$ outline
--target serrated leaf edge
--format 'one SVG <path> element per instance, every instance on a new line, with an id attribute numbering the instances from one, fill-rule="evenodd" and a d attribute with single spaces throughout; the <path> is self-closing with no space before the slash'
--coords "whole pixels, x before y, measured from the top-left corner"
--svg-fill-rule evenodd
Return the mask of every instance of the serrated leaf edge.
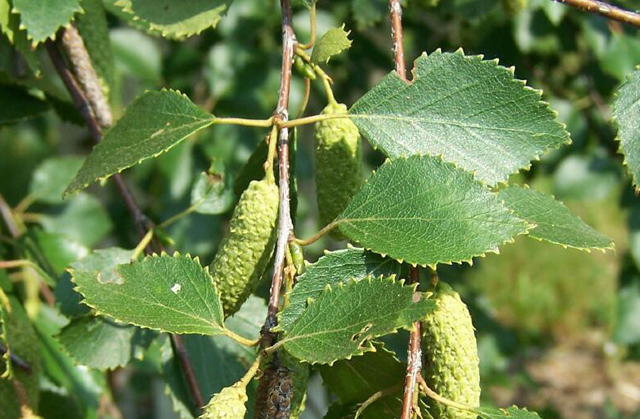
<path id="1" fill-rule="evenodd" d="M 73 289 L 80 294 L 83 298 L 80 302 L 93 309 L 95 315 L 101 315 L 113 319 L 118 322 L 139 327 L 144 329 L 155 330 L 170 333 L 161 328 L 155 327 L 151 327 L 133 322 L 123 320 L 117 317 L 100 310 L 85 299 L 82 290 L 82 286 L 75 281 L 74 272 L 78 271 L 77 270 L 70 268 L 66 269 L 70 273 L 72 282 L 76 285 Z M 142 263 L 151 258 L 162 258 L 166 257 L 171 258 L 185 258 L 197 262 L 203 269 L 206 274 L 211 280 L 211 284 L 215 291 L 219 299 L 221 295 L 220 290 L 213 284 L 213 280 L 209 271 L 208 266 L 202 266 L 198 256 L 193 257 L 188 253 L 183 255 L 176 251 L 171 255 L 163 251 L 159 254 L 155 253 L 146 256 L 140 261 L 137 263 Z M 223 335 L 225 330 L 227 330 L 224 322 L 219 327 L 220 333 L 214 335 L 194 332 L 188 334 L 193 334 L 205 336 L 216 336 Z M 123 264 L 119 264 L 113 269 L 116 269 Z"/>
<path id="2" fill-rule="evenodd" d="M 549 196 L 559 203 L 565 208 L 575 217 L 598 233 L 602 234 L 608 238 L 610 242 L 610 245 L 605 247 L 584 247 L 569 245 L 552 240 L 538 237 L 532 234 L 537 226 L 531 223 L 529 223 L 535 226 L 525 234 L 530 238 L 534 239 L 540 242 L 548 242 L 560 246 L 565 249 L 570 248 L 591 253 L 591 250 L 598 250 L 605 254 L 607 250 L 611 250 L 615 252 L 615 243 L 611 238 L 596 230 L 588 224 L 578 215 L 571 212 L 564 202 L 558 199 L 552 194 L 544 194 Z M 543 193 L 532 188 L 527 184 L 521 185 L 513 184 L 508 186 L 511 188 L 529 189 L 541 193 Z M 507 206 L 505 201 L 503 200 L 503 205 Z"/>
<path id="3" fill-rule="evenodd" d="M 404 285 L 405 280 L 403 279 L 396 280 L 394 275 L 388 276 L 380 275 L 378 276 L 368 275 L 357 281 L 353 279 L 348 280 L 346 284 L 342 282 L 338 284 L 337 288 L 344 288 L 352 286 L 356 284 L 361 283 L 365 280 L 370 283 L 374 280 L 378 279 L 382 281 L 388 281 L 395 285 L 397 284 L 403 287 L 413 288 L 413 292 L 416 292 L 418 285 L 417 283 Z M 306 363 L 312 365 L 326 365 L 333 366 L 334 362 L 345 360 L 350 360 L 355 356 L 360 356 L 367 352 L 376 352 L 376 349 L 372 341 L 377 338 L 381 336 L 372 336 L 364 342 L 362 348 L 358 348 L 355 352 L 348 356 L 343 358 L 338 358 L 328 362 L 308 361 L 295 357 L 302 363 Z M 412 332 L 413 324 L 406 327 L 398 327 L 386 333 L 385 332 L 384 336 L 397 333 L 401 328 Z M 334 292 L 335 290 L 328 284 L 326 289 L 322 291 L 321 295 Z M 425 299 L 428 298 L 426 293 L 421 293 Z M 287 333 L 283 333 L 283 336 L 287 337 Z M 276 331 L 274 327 L 271 331 Z M 282 339 L 279 341 L 283 341 L 286 339 Z M 311 303 L 314 304 L 315 300 Z"/>
<path id="4" fill-rule="evenodd" d="M 627 153 L 624 148 L 620 134 L 621 129 L 619 120 L 615 115 L 617 101 L 621 90 L 628 85 L 633 77 L 634 73 L 639 72 L 640 75 L 640 65 L 635 68 L 633 72 L 627 74 L 625 82 L 614 92 L 614 96 L 612 102 L 611 122 L 616 126 L 617 130 L 614 140 L 619 143 L 617 153 L 623 155 L 623 160 L 622 165 L 625 166 L 627 172 L 631 178 L 633 187 L 636 194 L 640 194 L 640 180 L 633 172 L 628 165 Z"/>
<path id="5" fill-rule="evenodd" d="M 499 244 L 494 248 L 473 256 L 468 259 L 456 260 L 440 261 L 433 264 L 423 264 L 410 262 L 406 262 L 414 267 L 419 266 L 423 268 L 428 267 L 435 270 L 438 264 L 442 264 L 449 265 L 466 263 L 473 267 L 473 258 L 485 258 L 487 253 L 492 253 L 499 254 L 499 246 L 514 243 L 517 236 L 522 235 L 526 235 L 537 226 L 516 216 L 513 210 L 506 206 L 504 200 L 500 199 L 497 192 L 489 188 L 488 184 L 474 176 L 475 172 L 460 167 L 454 163 L 443 159 L 441 154 L 434 155 L 420 154 L 415 154 L 408 156 L 404 154 L 393 159 L 387 157 L 383 163 L 378 169 L 374 170 L 369 178 L 364 181 L 363 185 L 369 182 L 374 176 L 379 168 L 392 162 L 402 159 L 407 160 L 412 157 L 426 157 L 439 159 L 443 164 L 452 166 L 456 169 L 472 175 L 472 181 L 478 184 L 489 193 L 495 196 L 497 202 L 509 212 L 516 221 L 520 221 L 525 227 L 524 231 L 506 240 Z M 364 246 L 355 239 L 349 238 L 366 250 L 380 255 L 383 257 L 388 257 L 404 264 L 406 259 L 394 257 L 388 254 L 376 251 L 374 249 Z M 336 220 L 340 220 L 340 215 Z"/>

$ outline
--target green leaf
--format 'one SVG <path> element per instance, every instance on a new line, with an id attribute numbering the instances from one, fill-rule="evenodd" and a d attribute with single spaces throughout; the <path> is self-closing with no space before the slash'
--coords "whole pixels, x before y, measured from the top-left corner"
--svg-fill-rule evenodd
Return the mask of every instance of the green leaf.
<path id="1" fill-rule="evenodd" d="M 191 205 L 194 209 L 194 211 L 203 214 L 218 214 L 225 213 L 233 207 L 234 202 L 233 183 L 233 179 L 225 168 L 224 163 L 220 160 L 214 160 L 208 172 L 202 172 L 196 181 L 191 192 Z"/>
<path id="2" fill-rule="evenodd" d="M 0 29 L 6 36 L 8 41 L 20 54 L 27 64 L 30 70 L 39 75 L 40 71 L 40 61 L 35 51 L 31 47 L 31 43 L 27 37 L 27 32 L 21 26 L 20 18 L 18 14 L 11 11 L 11 4 L 9 0 L 0 0 Z M 4 72 L 8 74 L 17 75 L 15 65 L 10 65 L 15 63 L 15 59 L 11 57 L 12 53 L 5 55 L 2 64 L 0 64 L 1 69 L 0 73 Z"/>
<path id="3" fill-rule="evenodd" d="M 331 366 L 322 365 L 318 367 L 324 383 L 330 391 L 336 395 L 342 404 L 349 405 L 364 402 L 376 392 L 387 389 L 395 385 L 403 383 L 406 375 L 406 364 L 400 361 L 393 352 L 386 349 L 382 343 L 374 342 L 375 351 L 368 352 L 348 360 L 341 360 L 336 362 Z M 390 412 L 391 417 L 399 411 Z"/>
<path id="4" fill-rule="evenodd" d="M 30 192 L 34 199 L 38 201 L 50 204 L 58 204 L 63 202 L 62 195 L 66 186 L 71 182 L 84 161 L 84 157 L 70 156 L 53 157 L 46 160 L 37 167 L 34 172 L 30 187 Z"/>
<path id="5" fill-rule="evenodd" d="M 40 375 L 42 371 L 40 350 L 38 342 L 38 338 L 30 321 L 20 302 L 15 298 L 10 296 L 8 300 L 4 301 L 0 298 L 0 341 L 8 351 L 4 356 L 0 356 L 0 410 L 0 419 L 22 418 L 20 401 L 15 389 L 13 381 L 21 385 L 32 411 L 37 412 L 40 393 L 39 384 Z M 30 374 L 18 366 L 14 362 L 6 363 L 6 358 L 9 353 L 16 355 L 30 367 Z M 8 378 L 4 376 L 8 369 L 9 374 Z"/>
<path id="6" fill-rule="evenodd" d="M 344 31 L 344 24 L 342 27 L 329 29 L 317 42 L 313 50 L 311 60 L 316 63 L 327 63 L 331 57 L 339 54 L 343 51 L 351 47 L 352 41 L 347 38 L 350 32 Z"/>
<path id="7" fill-rule="evenodd" d="M 66 26 L 71 22 L 75 13 L 83 11 L 80 5 L 80 0 L 46 0 L 42 1 L 24 0 L 13 0 L 13 11 L 20 14 L 21 20 L 21 27 L 25 28 L 29 38 L 34 46 L 48 39 L 55 38 L 56 31 L 60 28 Z"/>
<path id="8" fill-rule="evenodd" d="M 224 333 L 223 314 L 218 291 L 214 285 L 211 277 L 207 270 L 201 266 L 198 260 L 177 254 L 173 256 L 164 254 L 145 257 L 140 263 L 136 261 L 120 265 L 104 274 L 99 272 L 88 273 L 72 271 L 74 282 L 78 285 L 77 289 L 85 298 L 85 303 L 94 308 L 100 313 L 108 315 L 119 321 L 166 332 L 179 334 L 188 333 L 210 335 L 219 335 Z"/>
<path id="9" fill-rule="evenodd" d="M 45 230 L 63 235 L 88 247 L 92 247 L 105 237 L 111 230 L 113 226 L 108 214 L 99 200 L 93 196 L 83 193 L 73 198 L 60 214 L 54 216 L 50 215 L 44 215 L 39 219 Z"/>
<path id="10" fill-rule="evenodd" d="M 118 0 L 114 3 L 126 14 L 130 14 L 132 19 L 148 28 L 151 34 L 160 34 L 167 38 L 180 40 L 190 36 L 198 34 L 204 30 L 217 25 L 233 0 L 192 0 L 188 2 L 176 3 L 172 0 Z"/>
<path id="11" fill-rule="evenodd" d="M 279 328 L 286 332 L 290 331 L 293 324 L 305 311 L 309 299 L 315 300 L 319 297 L 328 285 L 334 289 L 341 283 L 345 284 L 350 280 L 358 281 L 369 276 L 388 276 L 395 275 L 400 276 L 403 267 L 393 259 L 383 257 L 377 254 L 358 248 L 349 247 L 349 248 L 332 252 L 328 252 L 315 263 L 307 268 L 304 274 L 300 275 L 293 290 L 288 294 L 288 305 L 279 315 Z"/>
<path id="12" fill-rule="evenodd" d="M 60 334 L 57 338 L 64 349 L 78 364 L 102 370 L 115 368 L 126 365 L 132 357 L 134 348 L 133 339 L 138 329 L 132 326 L 120 324 L 106 318 L 89 316 L 85 316 L 73 320 L 63 328 Z"/>
<path id="13" fill-rule="evenodd" d="M 65 195 L 83 189 L 93 182 L 106 178 L 149 158 L 157 156 L 167 151 L 192 134 L 212 124 L 215 117 L 196 106 L 184 95 L 176 91 L 146 91 L 128 107 L 123 117 L 105 135 L 102 141 L 95 147 L 74 179 L 65 191 Z"/>
<path id="14" fill-rule="evenodd" d="M 17 122 L 38 116 L 50 109 L 49 105 L 44 101 L 32 95 L 25 89 L 16 86 L 0 85 L 0 103 L 7 104 L 11 103 L 11 106 L 0 106 L 0 125 L 17 123 Z"/>
<path id="15" fill-rule="evenodd" d="M 640 109 L 638 105 L 640 102 L 640 69 L 633 72 L 619 90 L 613 105 L 613 117 L 618 127 L 618 134 L 617 138 L 620 143 L 620 151 L 624 156 L 624 162 L 632 178 L 636 191 L 640 190 L 639 184 L 640 172 L 640 127 L 638 123 L 640 119 Z"/>
<path id="16" fill-rule="evenodd" d="M 335 221 L 343 233 L 366 248 L 378 253 L 413 264 L 434 266 L 439 263 L 468 262 L 474 257 L 497 251 L 498 246 L 527 231 L 529 225 L 512 214 L 510 210 L 503 206 L 496 196 L 473 178 L 472 174 L 434 157 L 413 156 L 389 161 L 382 165 L 377 171 L 351 200 L 343 213 Z"/>
<path id="17" fill-rule="evenodd" d="M 611 239 L 595 230 L 570 211 L 564 204 L 550 196 L 527 187 L 511 186 L 499 191 L 499 198 L 504 200 L 506 206 L 514 211 L 515 215 L 536 226 L 528 232 L 531 237 L 568 247 L 584 250 L 591 249 L 612 249 L 614 245 Z"/>
<path id="18" fill-rule="evenodd" d="M 483 61 L 481 56 L 465 56 L 461 51 L 447 54 L 438 50 L 428 56 L 424 54 L 415 61 L 414 78 L 411 83 L 404 82 L 395 71 L 388 75 L 350 109 L 354 122 L 372 145 L 391 158 L 415 154 L 442 155 L 443 159 L 475 173 L 477 178 L 491 185 L 506 181 L 509 175 L 530 166 L 531 160 L 536 160 L 549 149 L 570 143 L 570 137 L 561 124 L 555 121 L 555 114 L 541 101 L 539 92 L 525 86 L 523 81 L 514 79 L 513 70 L 499 66 L 496 61 Z"/>
<path id="19" fill-rule="evenodd" d="M 473 412 L 478 414 L 482 419 L 541 419 L 539 415 L 535 412 L 531 412 L 524 408 L 519 408 L 515 406 L 505 408 L 479 407 L 472 410 Z"/>
<path id="20" fill-rule="evenodd" d="M 434 307 L 433 301 L 422 296 L 418 301 L 414 301 L 415 286 L 406 286 L 390 277 L 374 278 L 370 276 L 358 282 L 352 281 L 345 285 L 339 284 L 335 290 L 328 287 L 303 313 L 279 342 L 293 356 L 303 361 L 313 363 L 332 363 L 337 360 L 347 358 L 373 350 L 370 340 L 376 337 L 391 333 L 400 328 L 410 328 L 413 323 L 428 314 Z"/>

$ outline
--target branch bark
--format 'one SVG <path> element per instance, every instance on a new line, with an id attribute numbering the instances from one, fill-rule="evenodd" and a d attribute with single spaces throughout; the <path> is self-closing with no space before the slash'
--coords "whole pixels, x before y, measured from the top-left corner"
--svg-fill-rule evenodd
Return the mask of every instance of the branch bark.
<path id="1" fill-rule="evenodd" d="M 411 419 L 413 416 L 413 410 L 415 406 L 414 399 L 417 379 L 421 372 L 422 363 L 421 344 L 421 327 L 420 322 L 414 322 L 409 341 L 407 367 L 401 415 L 401 419 Z M 389 0 L 389 5 L 395 67 L 396 71 L 405 82 L 408 82 L 405 62 L 403 40 L 402 11 L 400 0 Z M 409 283 L 419 283 L 420 275 L 418 267 L 411 267 L 410 272 L 410 279 Z"/>
<path id="2" fill-rule="evenodd" d="M 600 15 L 612 20 L 614 20 L 632 25 L 636 27 L 640 27 L 640 14 L 633 12 L 596 0 L 553 0 L 587 12 Z"/>
<path id="3" fill-rule="evenodd" d="M 268 330 L 277 324 L 276 315 L 278 311 L 280 292 L 283 280 L 286 247 L 292 236 L 293 225 L 290 210 L 289 181 L 289 129 L 284 127 L 279 130 L 278 143 L 279 187 L 280 198 L 278 232 L 273 274 L 266 322 L 262 332 L 262 347 L 271 346 L 275 341 L 275 335 Z M 286 122 L 288 118 L 289 97 L 293 56 L 296 39 L 292 24 L 292 14 L 289 0 L 281 0 L 282 20 L 282 36 L 283 42 L 281 76 L 278 104 L 273 116 L 280 122 Z"/>
<path id="4" fill-rule="evenodd" d="M 111 123 L 112 118 L 111 111 L 103 94 L 97 83 L 97 78 L 84 44 L 78 32 L 73 28 L 70 33 L 67 29 L 62 29 L 61 36 L 63 47 L 67 52 L 71 65 L 75 70 L 76 74 L 85 72 L 88 67 L 91 74 L 80 76 L 90 85 L 93 77 L 94 86 L 90 93 L 85 92 L 67 66 L 57 46 L 50 42 L 46 44 L 47 51 L 55 67 L 70 95 L 75 106 L 80 113 L 88 128 L 94 143 L 99 143 L 102 139 L 102 128 L 107 128 Z M 199 410 L 204 406 L 203 398 L 193 369 L 189 360 L 184 343 L 181 337 L 176 335 L 170 335 L 173 350 L 185 377 L 194 403 Z M 148 219 L 138 205 L 133 195 L 120 175 L 116 174 L 112 178 L 118 191 L 134 221 L 140 237 L 144 237 L 148 231 L 154 227 L 153 223 Z M 93 102 L 88 98 L 92 95 L 98 95 L 102 97 L 92 99 L 98 103 L 107 104 L 104 106 L 99 104 L 94 107 Z M 147 247 L 144 252 L 151 255 L 153 248 Z M 75 60 L 80 64 L 79 68 Z M 161 245 L 158 250 L 162 250 Z"/>

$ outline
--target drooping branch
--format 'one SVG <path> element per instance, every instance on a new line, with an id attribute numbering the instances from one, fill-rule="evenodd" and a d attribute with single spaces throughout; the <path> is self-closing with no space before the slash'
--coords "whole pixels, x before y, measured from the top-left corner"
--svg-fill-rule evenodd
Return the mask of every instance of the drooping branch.
<path id="1" fill-rule="evenodd" d="M 111 120 L 111 109 L 107 106 L 100 106 L 92 107 L 92 103 L 88 98 L 88 94 L 82 88 L 65 62 L 57 46 L 52 43 L 46 43 L 47 52 L 71 97 L 73 102 L 86 124 L 94 143 L 99 143 L 102 139 L 102 128 L 109 125 L 101 125 L 98 120 L 105 123 Z M 199 409 L 205 404 L 193 369 L 189 360 L 184 343 L 181 337 L 176 335 L 170 335 L 173 350 L 187 382 L 193 401 Z M 111 178 L 134 221 L 140 237 L 144 237 L 154 226 L 139 207 L 133 195 L 120 175 L 116 174 Z M 76 31 L 70 35 L 66 35 L 66 30 L 62 29 L 60 36 L 62 43 L 69 42 L 74 44 L 64 46 L 65 51 L 74 50 L 72 54 L 67 57 L 75 70 L 76 74 L 89 67 L 95 77 L 95 72 L 82 40 Z M 93 90 L 91 94 L 103 96 L 95 101 L 107 103 L 101 89 Z M 148 254 L 152 253 L 151 247 L 147 247 L 144 251 Z M 75 60 L 81 61 L 81 68 L 77 67 Z M 100 118 L 95 117 L 97 113 L 101 113 Z M 89 80 L 92 76 L 82 76 Z M 78 47 L 78 43 L 82 43 L 82 47 Z"/>
<path id="2" fill-rule="evenodd" d="M 620 8 L 598 0 L 552 0 L 554 1 L 568 5 L 587 12 L 600 15 L 609 19 L 632 25 L 636 27 L 640 27 L 640 14 Z"/>
<path id="3" fill-rule="evenodd" d="M 421 373 L 422 362 L 421 345 L 421 333 L 420 322 L 413 323 L 413 329 L 410 334 L 407 363 L 407 371 L 405 381 L 401 419 L 411 419 L 413 416 L 413 410 L 415 406 L 414 397 L 416 390 L 416 382 Z M 405 62 L 403 42 L 402 11 L 400 0 L 389 0 L 389 5 L 395 67 L 396 71 L 404 81 L 408 82 Z M 411 267 L 410 272 L 410 279 L 409 283 L 419 283 L 420 277 L 419 267 Z"/>
<path id="4" fill-rule="evenodd" d="M 274 265 L 267 317 L 263 332 L 262 347 L 271 346 L 275 340 L 275 336 L 268 330 L 277 324 L 276 316 L 279 304 L 281 287 L 283 281 L 286 249 L 292 236 L 293 225 L 290 212 L 289 173 L 289 128 L 281 127 L 279 131 L 278 142 L 279 188 L 280 197 L 278 231 Z M 289 0 L 281 0 L 282 20 L 282 36 L 283 42 L 281 74 L 281 80 L 277 107 L 274 113 L 274 118 L 281 122 L 286 122 L 288 118 L 289 95 L 293 57 L 296 40 L 292 24 L 292 14 Z"/>

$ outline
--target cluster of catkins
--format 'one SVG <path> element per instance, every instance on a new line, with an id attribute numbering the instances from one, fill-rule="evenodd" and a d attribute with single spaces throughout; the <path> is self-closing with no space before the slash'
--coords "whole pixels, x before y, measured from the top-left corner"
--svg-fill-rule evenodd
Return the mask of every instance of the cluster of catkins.
<path id="1" fill-rule="evenodd" d="M 279 205 L 279 193 L 273 177 L 268 176 L 259 181 L 252 181 L 241 196 L 230 221 L 230 230 L 224 238 L 211 266 L 212 277 L 221 294 L 225 315 L 229 316 L 235 313 L 255 289 L 266 268 L 274 249 Z M 424 379 L 429 388 L 445 398 L 472 407 L 478 406 L 480 397 L 479 366 L 476 341 L 469 311 L 456 292 L 447 283 L 439 282 L 430 296 L 436 300 L 436 309 L 423 322 L 422 350 Z M 358 129 L 348 117 L 346 105 L 333 103 L 326 106 L 322 113 L 339 117 L 317 122 L 314 139 L 317 198 L 321 224 L 326 225 L 336 219 L 362 184 L 361 140 Z M 294 386 L 290 372 L 286 367 L 265 366 L 258 390 L 257 416 L 266 419 L 288 419 L 291 414 L 290 405 Z M 239 382 L 215 395 L 204 409 L 202 419 L 243 419 L 246 413 L 246 383 Z M 427 414 L 434 419 L 474 419 L 474 414 L 449 407 L 431 400 Z M 340 240 L 345 238 L 337 228 L 330 233 L 333 238 Z"/>

